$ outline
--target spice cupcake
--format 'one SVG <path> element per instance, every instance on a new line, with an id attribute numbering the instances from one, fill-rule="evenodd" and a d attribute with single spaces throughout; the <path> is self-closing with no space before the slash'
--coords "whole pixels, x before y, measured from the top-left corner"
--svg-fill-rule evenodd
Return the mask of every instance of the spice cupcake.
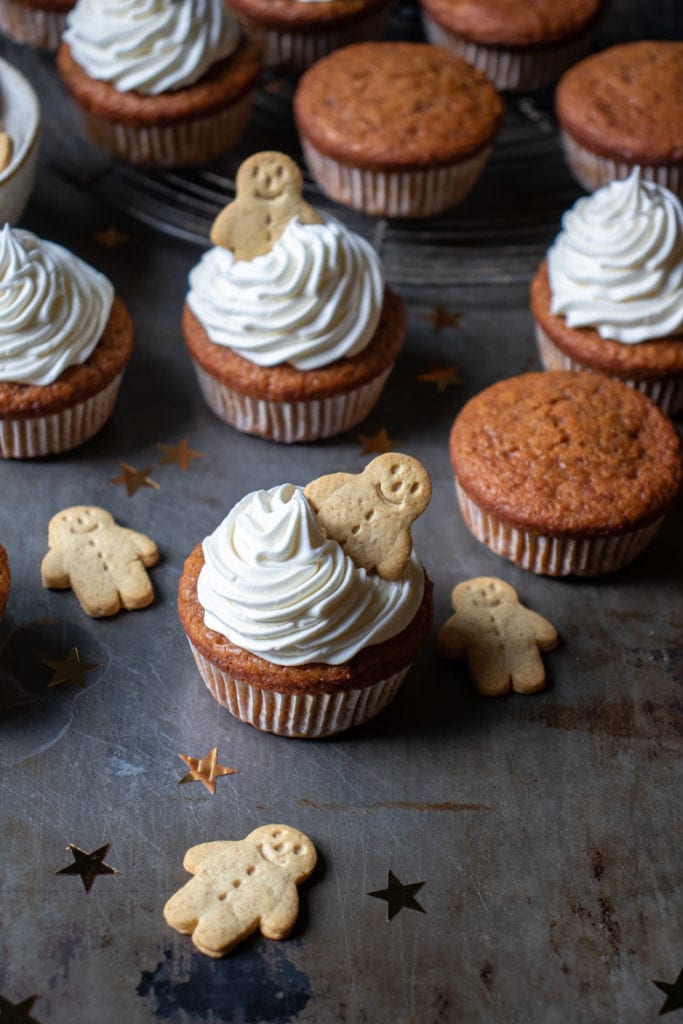
<path id="1" fill-rule="evenodd" d="M 133 349 L 133 326 L 126 310 L 107 278 L 60 245 L 39 239 L 35 234 L 6 225 L 0 234 L 0 456 L 20 458 L 60 453 L 83 443 L 103 426 L 113 409 L 121 378 Z"/>
<path id="2" fill-rule="evenodd" d="M 237 174 L 237 199 L 218 216 L 211 234 L 215 243 L 190 274 L 190 287 L 183 315 L 183 332 L 206 402 L 217 415 L 238 430 L 282 442 L 310 441 L 348 430 L 367 416 L 378 399 L 405 339 L 406 321 L 402 300 L 385 284 L 378 256 L 367 242 L 337 222 L 321 222 L 319 215 L 301 198 L 301 172 L 289 158 L 279 153 L 259 153 L 247 160 Z"/>
<path id="3" fill-rule="evenodd" d="M 200 672 L 213 697 L 237 717 L 261 729 L 287 736 L 324 737 L 374 717 L 395 695 L 430 630 L 432 615 L 431 585 L 409 542 L 398 570 L 388 580 L 367 566 L 376 560 L 361 557 L 352 542 L 359 538 L 392 548 L 392 526 L 383 534 L 387 522 L 412 506 L 412 519 L 427 503 L 431 490 L 428 477 L 420 464 L 404 455 L 387 455 L 373 461 L 361 475 L 337 474 L 315 482 L 304 490 L 287 484 L 249 494 L 236 505 L 213 534 L 194 549 L 186 562 L 179 584 L 178 612 Z M 344 502 L 349 544 L 328 535 L 336 532 L 325 517 L 325 498 L 329 507 L 328 481 L 353 487 L 374 477 L 385 479 L 391 503 L 381 500 L 376 491 L 357 500 Z"/>
<path id="4" fill-rule="evenodd" d="M 683 475 L 680 442 L 672 423 L 647 397 L 602 374 L 550 371 L 533 373 L 498 382 L 470 400 L 456 419 L 450 436 L 450 453 L 462 515 L 471 532 L 492 550 L 525 569 L 542 574 L 591 576 L 614 571 L 631 562 L 647 546 L 680 491 Z"/>
<path id="5" fill-rule="evenodd" d="M 337 201 L 370 214 L 393 217 L 423 217 L 436 214 L 465 199 L 484 166 L 503 115 L 503 100 L 485 76 L 461 59 L 427 44 L 386 42 L 355 44 L 318 61 L 302 78 L 294 98 L 295 117 L 306 161 L 316 181 L 325 193 Z"/>
<path id="6" fill-rule="evenodd" d="M 11 573 L 7 553 L 4 547 L 0 543 L 0 618 L 3 615 L 9 596 L 11 585 Z"/>
<path id="7" fill-rule="evenodd" d="M 230 0 L 229 6 L 242 21 L 250 35 L 262 44 L 264 51 L 264 61 L 267 66 L 300 71 L 335 49 L 363 40 L 379 39 L 384 36 L 393 0 Z"/>
<path id="8" fill-rule="evenodd" d="M 65 26 L 67 13 L 73 8 L 76 0 L 0 0 L 0 31 L 15 42 L 26 44 L 41 49 L 54 52 L 58 49 Z"/>
<path id="9" fill-rule="evenodd" d="M 247 120 L 260 67 L 260 47 L 243 36 L 237 22 L 220 0 L 79 0 L 67 20 L 67 28 L 58 55 L 58 66 L 63 82 L 80 109 L 85 129 L 93 142 L 113 156 L 131 163 L 157 167 L 190 165 L 208 160 L 236 143 Z"/>
<path id="10" fill-rule="evenodd" d="M 647 395 L 671 416 L 683 408 L 683 209 L 675 194 L 655 183 L 642 181 L 637 167 L 626 181 L 616 181 L 580 200 L 563 216 L 562 229 L 532 283 L 531 302 L 541 360 L 547 369 L 589 369 L 616 377 Z"/>
<path id="11" fill-rule="evenodd" d="M 604 6 L 604 0 L 538 0 L 532 4 L 520 3 L 516 0 L 420 0 L 427 40 L 461 57 L 486 74 L 499 90 L 535 89 L 550 84 L 587 52 L 590 46 L 595 25 Z"/>
<path id="12" fill-rule="evenodd" d="M 627 177 L 635 165 L 640 166 L 642 177 L 658 182 L 683 197 L 683 120 L 680 113 L 683 108 L 683 42 L 641 41 L 612 47 L 589 57 L 572 67 L 561 79 L 556 91 L 555 102 L 566 157 L 573 175 L 588 192 L 613 180 Z"/>

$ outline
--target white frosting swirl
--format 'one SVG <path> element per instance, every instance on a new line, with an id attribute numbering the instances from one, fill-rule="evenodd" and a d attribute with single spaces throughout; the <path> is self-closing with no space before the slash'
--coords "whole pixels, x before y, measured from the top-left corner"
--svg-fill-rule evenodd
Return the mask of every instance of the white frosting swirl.
<path id="1" fill-rule="evenodd" d="M 230 55 L 238 48 L 241 30 L 234 16 L 227 11 L 222 0 L 79 0 L 68 16 L 64 37 L 75 60 L 91 78 L 108 82 L 121 92 L 135 91 L 147 95 L 156 95 L 189 86 L 199 80 L 213 64 Z"/>
<path id="2" fill-rule="evenodd" d="M 552 313 L 564 316 L 569 327 L 594 327 L 603 338 L 630 344 L 676 334 L 683 326 L 683 209 L 677 197 L 663 186 L 641 179 L 637 167 L 626 180 L 612 182 L 578 201 L 562 218 L 562 230 L 547 254 Z"/>
<path id="3" fill-rule="evenodd" d="M 337 542 L 326 538 L 302 490 L 286 484 L 249 494 L 237 504 L 203 545 L 205 562 L 198 579 L 198 599 L 204 610 L 204 624 L 243 648 L 278 665 L 297 665 L 319 662 L 335 665 L 345 663 L 364 647 L 380 643 L 400 633 L 414 617 L 422 601 L 425 576 L 414 552 L 402 580 L 391 582 L 356 566 Z"/>
<path id="4" fill-rule="evenodd" d="M 213 342 L 230 348 L 260 367 L 289 363 L 301 370 L 312 370 L 362 351 L 373 337 L 382 311 L 384 284 L 379 258 L 369 243 L 337 222 L 303 225 L 295 217 L 269 252 L 249 260 L 236 260 L 231 251 L 217 246 L 207 251 L 189 276 L 190 290 L 186 300 Z"/>
<path id="5" fill-rule="evenodd" d="M 0 380 L 18 383 L 45 386 L 55 381 L 67 367 L 85 362 L 98 343 L 109 318 L 114 298 L 114 288 L 107 278 L 59 244 L 42 240 L 30 232 L 11 228 L 7 223 L 0 234 Z"/>

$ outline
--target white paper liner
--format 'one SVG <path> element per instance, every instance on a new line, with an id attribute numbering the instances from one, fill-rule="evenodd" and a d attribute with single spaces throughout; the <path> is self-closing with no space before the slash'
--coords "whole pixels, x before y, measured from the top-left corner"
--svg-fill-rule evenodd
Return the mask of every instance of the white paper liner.
<path id="1" fill-rule="evenodd" d="M 280 443 L 292 443 L 328 437 L 350 429 L 367 417 L 379 398 L 393 365 L 368 382 L 350 391 L 325 398 L 290 403 L 258 399 L 243 395 L 210 376 L 194 359 L 193 361 L 199 384 L 207 404 L 217 416 L 239 431 L 260 436 Z"/>
<path id="2" fill-rule="evenodd" d="M 590 372 L 601 372 L 620 380 L 625 384 L 650 398 L 667 415 L 672 416 L 683 409 L 683 377 L 668 377 L 640 379 L 627 379 L 610 374 L 605 370 L 600 370 L 582 363 L 564 352 L 559 348 L 537 322 L 536 327 L 536 338 L 539 355 L 544 369 L 583 370 Z"/>
<path id="3" fill-rule="evenodd" d="M 58 12 L 38 10 L 13 0 L 0 0 L 0 31 L 16 42 L 53 52 L 57 51 L 65 27 L 66 15 Z"/>
<path id="4" fill-rule="evenodd" d="M 318 29 L 307 31 L 289 31 L 282 29 L 263 27 L 252 21 L 248 22 L 249 34 L 258 40 L 264 48 L 264 63 L 266 67 L 303 71 L 315 62 L 338 48 L 358 42 L 383 39 L 386 33 L 390 9 L 390 4 L 364 18 L 347 25 L 335 27 L 322 26 Z"/>
<path id="5" fill-rule="evenodd" d="M 81 117 L 85 130 L 93 143 L 114 157 L 132 164 L 156 168 L 185 166 L 201 163 L 211 159 L 235 144 L 240 137 L 250 113 L 253 95 L 251 90 L 230 106 L 207 115 L 175 123 L 149 126 L 118 123 L 80 110 Z"/>
<path id="6" fill-rule="evenodd" d="M 571 575 L 594 576 L 616 571 L 634 560 L 648 545 L 661 524 L 663 517 L 642 528 L 612 536 L 582 539 L 538 535 L 509 526 L 483 510 L 469 498 L 456 479 L 456 492 L 462 514 L 466 524 L 474 536 L 493 551 L 524 569 L 541 575 L 560 576 Z"/>
<path id="7" fill-rule="evenodd" d="M 410 668 L 410 664 L 390 677 L 364 687 L 331 694 L 292 694 L 263 689 L 242 681 L 212 664 L 188 641 L 201 676 L 214 699 L 237 718 L 263 731 L 294 738 L 318 738 L 331 735 L 367 721 L 375 716 L 394 698 Z"/>
<path id="8" fill-rule="evenodd" d="M 398 171 L 373 170 L 350 167 L 324 155 L 303 137 L 301 141 L 305 158 L 312 175 L 325 193 L 334 200 L 372 215 L 392 217 L 427 217 L 443 211 L 464 200 L 479 176 L 491 152 L 490 146 L 469 157 L 447 166 L 420 168 Z"/>
<path id="9" fill-rule="evenodd" d="M 76 404 L 49 415 L 24 419 L 0 419 L 0 456 L 6 458 L 29 458 L 57 454 L 79 446 L 99 431 L 112 413 L 123 374 L 122 371 L 100 392 Z"/>
<path id="10" fill-rule="evenodd" d="M 566 131 L 561 130 L 560 135 L 566 159 L 573 176 L 586 191 L 591 192 L 615 180 L 622 180 L 628 177 L 635 166 L 640 166 L 641 177 L 646 180 L 653 181 L 669 189 L 683 199 L 683 160 L 672 164 L 650 165 L 639 165 L 635 162 L 616 160 L 596 154 L 575 141 Z"/>
<path id="11" fill-rule="evenodd" d="M 562 73 L 584 56 L 589 51 L 594 32 L 591 30 L 563 45 L 550 44 L 545 48 L 505 48 L 481 45 L 461 38 L 432 19 L 423 8 L 422 15 L 427 40 L 464 59 L 467 63 L 483 72 L 498 89 L 507 91 L 536 89 L 556 81 Z"/>

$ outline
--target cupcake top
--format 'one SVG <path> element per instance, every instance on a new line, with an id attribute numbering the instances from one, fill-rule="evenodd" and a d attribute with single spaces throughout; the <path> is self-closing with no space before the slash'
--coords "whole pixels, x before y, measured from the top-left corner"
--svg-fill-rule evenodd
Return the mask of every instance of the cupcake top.
<path id="1" fill-rule="evenodd" d="M 399 635 L 411 621 L 422 604 L 425 575 L 413 551 L 401 578 L 392 582 L 357 566 L 336 540 L 328 539 L 303 491 L 289 483 L 249 494 L 236 505 L 212 535 L 203 542 L 204 562 L 197 584 L 197 597 L 204 610 L 204 624 L 240 647 L 277 665 L 301 665 L 318 662 L 336 666 L 348 661 L 362 649 Z"/>
<path id="2" fill-rule="evenodd" d="M 240 28 L 234 16 L 228 12 L 222 0 L 80 0 L 68 17 L 64 38 L 74 59 L 91 78 L 108 82 L 121 92 L 135 91 L 145 95 L 157 95 L 189 86 L 196 82 L 216 63 L 234 53 L 240 43 Z"/>
<path id="3" fill-rule="evenodd" d="M 604 4 L 604 0 L 538 0 L 532 3 L 521 3 L 517 0 L 422 0 L 423 6 L 438 21 L 466 40 L 489 46 L 529 46 L 557 42 L 581 33 L 595 20 Z"/>
<path id="4" fill-rule="evenodd" d="M 62 246 L 39 238 L 30 232 L 5 225 L 0 234 L 0 381 L 44 386 L 53 383 L 67 367 L 84 363 L 98 344 L 110 316 L 114 299 L 114 288 L 107 278 Z"/>
<path id="5" fill-rule="evenodd" d="M 683 328 L 683 209 L 677 197 L 665 187 L 641 179 L 636 167 L 627 180 L 610 183 L 589 196 L 579 199 L 562 219 L 562 229 L 547 256 L 552 313 L 564 317 L 569 328 L 592 327 L 604 338 L 631 344 L 678 334 Z"/>

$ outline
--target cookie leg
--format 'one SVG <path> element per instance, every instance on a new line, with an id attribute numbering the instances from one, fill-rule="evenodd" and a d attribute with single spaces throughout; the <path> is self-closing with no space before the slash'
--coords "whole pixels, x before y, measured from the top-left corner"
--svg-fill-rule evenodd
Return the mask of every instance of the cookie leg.
<path id="1" fill-rule="evenodd" d="M 129 563 L 122 569 L 117 569 L 116 582 L 123 607 L 130 610 L 146 607 L 153 601 L 154 595 L 152 584 L 143 564 L 137 559 L 133 562 Z"/>

